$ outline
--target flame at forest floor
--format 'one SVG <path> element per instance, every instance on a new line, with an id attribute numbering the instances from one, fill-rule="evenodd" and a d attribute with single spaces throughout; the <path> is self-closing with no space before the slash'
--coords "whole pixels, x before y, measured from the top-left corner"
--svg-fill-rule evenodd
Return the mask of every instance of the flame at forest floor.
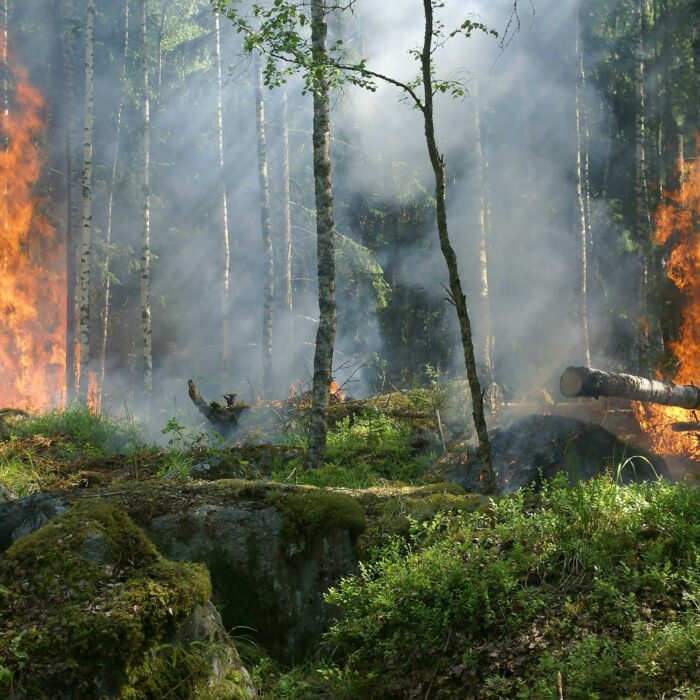
<path id="1" fill-rule="evenodd" d="M 677 192 L 665 193 L 665 202 L 660 205 L 655 217 L 654 243 L 668 247 L 670 251 L 666 267 L 667 274 L 677 287 L 682 297 L 681 326 L 678 339 L 671 346 L 678 368 L 673 382 L 680 384 L 692 384 L 700 381 L 700 159 L 695 159 L 687 170 L 681 188 Z M 675 432 L 670 428 L 673 423 L 699 421 L 698 412 L 674 407 L 641 405 L 637 407 L 638 422 L 650 441 L 652 449 L 660 455 L 678 455 L 700 463 L 700 435 L 695 431 Z M 696 150 L 700 151 L 700 139 Z"/>
<path id="2" fill-rule="evenodd" d="M 0 85 L 0 231 L 0 406 L 21 406 L 44 407 L 61 399 L 65 385 L 65 248 L 42 212 L 42 203 L 35 194 L 34 189 L 39 178 L 42 163 L 37 143 L 45 127 L 41 114 L 44 105 L 41 95 L 28 81 L 25 70 L 9 59 L 6 69 L 7 81 Z"/>

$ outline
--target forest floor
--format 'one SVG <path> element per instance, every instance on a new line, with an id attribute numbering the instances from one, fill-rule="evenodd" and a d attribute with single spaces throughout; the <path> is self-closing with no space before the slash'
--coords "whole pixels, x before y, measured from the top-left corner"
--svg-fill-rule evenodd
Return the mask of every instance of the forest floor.
<path id="1" fill-rule="evenodd" d="M 40 492 L 113 491 L 135 482 L 184 484 L 226 478 L 272 481 L 343 491 L 361 503 L 370 525 L 360 541 L 361 570 L 326 593 L 327 601 L 338 608 L 337 619 L 311 657 L 289 669 L 270 658 L 262 648 L 242 638 L 237 645 L 262 697 L 285 699 L 436 698 L 588 698 L 700 698 L 700 490 L 689 484 L 662 481 L 624 486 L 608 474 L 573 486 L 556 477 L 550 484 L 491 499 L 450 484 L 431 485 L 445 436 L 465 439 L 455 427 L 434 425 L 437 396 L 424 390 L 411 396 L 388 398 L 351 416 L 338 416 L 330 433 L 327 464 L 315 473 L 303 470 L 303 428 L 264 443 L 225 444 L 172 420 L 164 427 L 168 447 L 147 445 L 132 424 L 115 422 L 78 408 L 0 421 L 0 498 L 20 497 Z M 395 415 L 399 410 L 428 419 Z"/>

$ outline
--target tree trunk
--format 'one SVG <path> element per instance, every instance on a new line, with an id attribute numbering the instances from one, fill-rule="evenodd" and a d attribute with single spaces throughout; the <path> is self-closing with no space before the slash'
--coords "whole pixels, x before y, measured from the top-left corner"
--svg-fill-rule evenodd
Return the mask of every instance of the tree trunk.
<path id="1" fill-rule="evenodd" d="M 645 13 L 644 0 L 634 0 L 634 65 L 633 76 L 635 95 L 635 177 L 634 184 L 635 216 L 634 225 L 636 242 L 639 248 L 639 272 L 637 292 L 637 316 L 638 364 L 640 373 L 649 373 L 651 362 L 649 351 L 649 325 L 647 297 L 648 293 L 648 271 L 647 258 L 650 220 L 647 201 L 645 166 L 645 99 L 644 76 L 644 43 Z"/>
<path id="2" fill-rule="evenodd" d="M 80 364 L 78 396 L 82 402 L 87 403 L 90 365 L 90 305 L 91 241 L 92 219 L 92 166 L 93 136 L 94 68 L 93 64 L 95 8 L 94 0 L 87 0 L 86 5 L 85 46 L 85 78 L 83 162 L 82 177 L 82 232 L 80 252 L 79 315 L 80 335 Z"/>
<path id="3" fill-rule="evenodd" d="M 425 17 L 424 41 L 421 56 L 422 80 L 425 95 L 423 109 L 426 142 L 436 182 L 436 205 L 438 230 L 440 245 L 448 270 L 450 290 L 459 321 L 466 371 L 472 397 L 473 417 L 479 444 L 479 455 L 481 463 L 481 478 L 485 493 L 493 493 L 495 489 L 495 478 L 491 461 L 490 446 L 485 418 L 482 392 L 476 366 L 470 319 L 465 296 L 462 290 L 456 255 L 450 241 L 448 230 L 446 208 L 446 184 L 444 160 L 438 148 L 435 136 L 433 114 L 432 59 L 433 21 L 433 0 L 423 0 Z"/>
<path id="4" fill-rule="evenodd" d="M 313 153 L 316 209 L 319 321 L 316 338 L 308 446 L 307 463 L 310 468 L 320 468 L 323 464 L 326 447 L 326 424 L 337 318 L 335 294 L 335 271 L 333 202 L 330 147 L 329 89 L 325 72 L 321 70 L 315 75 L 313 99 Z M 316 59 L 320 63 L 325 61 L 327 54 L 327 32 L 325 0 L 311 0 L 312 22 L 312 46 Z"/>
<path id="5" fill-rule="evenodd" d="M 486 395 L 490 404 L 490 409 L 495 410 L 495 396 L 492 390 L 493 379 L 492 334 L 489 289 L 488 253 L 486 220 L 487 216 L 487 200 L 485 187 L 484 166 L 484 160 L 482 150 L 482 135 L 478 89 L 476 82 L 472 94 L 475 103 L 474 108 L 474 120 L 476 167 L 476 185 L 478 200 L 479 258 L 481 309 L 483 316 L 483 324 L 482 355 L 484 382 L 487 387 Z"/>
<path id="6" fill-rule="evenodd" d="M 220 379 L 222 391 L 228 389 L 231 356 L 230 347 L 231 323 L 230 312 L 230 251 L 228 217 L 228 207 L 225 176 L 223 119 L 223 90 L 220 27 L 220 14 L 217 10 L 214 14 L 215 28 L 215 47 L 217 90 L 216 117 L 218 160 L 218 192 L 221 253 L 221 286 L 220 290 L 221 336 Z"/>
<path id="7" fill-rule="evenodd" d="M 66 118 L 65 146 L 66 152 L 66 317 L 66 365 L 65 378 L 67 403 L 71 402 L 77 394 L 78 371 L 77 362 L 77 343 L 78 339 L 77 326 L 78 315 L 77 304 L 77 251 L 79 238 L 77 227 L 79 221 L 77 192 L 78 188 L 78 170 L 76 162 L 76 145 L 77 141 L 75 63 L 78 26 L 74 0 L 64 0 L 64 17 L 63 52 Z"/>
<path id="8" fill-rule="evenodd" d="M 150 238 L 150 126 L 149 81 L 147 49 L 147 0 L 141 0 L 140 37 L 141 96 L 142 126 L 141 140 L 142 154 L 142 171 L 141 175 L 142 193 L 142 237 L 140 269 L 141 274 L 140 291 L 142 361 L 142 390 L 147 412 L 150 408 L 150 400 L 152 392 L 152 330 L 150 300 L 150 267 L 151 261 Z"/>
<path id="9" fill-rule="evenodd" d="M 99 355 L 98 402 L 98 408 L 101 404 L 106 366 L 106 352 L 109 329 L 110 313 L 111 278 L 110 273 L 112 226 L 113 222 L 113 208 L 114 194 L 120 149 L 121 125 L 126 85 L 129 42 L 129 0 L 124 1 L 124 32 L 123 61 L 121 79 L 120 94 L 116 118 L 115 143 L 109 186 L 109 190 L 107 206 L 107 218 L 105 232 L 105 254 L 103 276 L 103 299 L 101 341 Z"/>
<path id="10" fill-rule="evenodd" d="M 266 150 L 266 143 L 264 103 L 262 85 L 262 68 L 258 54 L 255 54 L 255 92 L 258 138 L 258 170 L 260 194 L 261 231 L 264 253 L 264 281 L 263 304 L 262 343 L 262 374 L 263 392 L 265 396 L 270 397 L 273 387 L 273 362 L 272 345 L 274 290 L 274 263 L 270 214 L 270 200 L 268 170 Z"/>
<path id="11" fill-rule="evenodd" d="M 283 295 L 284 307 L 289 317 L 289 329 L 293 339 L 294 327 L 292 314 L 293 308 L 293 261 L 290 192 L 289 134 L 288 97 L 286 88 L 283 93 L 282 116 L 282 190 L 284 225 L 283 256 Z"/>
<path id="12" fill-rule="evenodd" d="M 577 75 L 575 91 L 575 114 L 576 148 L 575 170 L 578 212 L 579 259 L 580 265 L 579 298 L 579 318 L 581 326 L 583 363 L 590 366 L 590 350 L 588 312 L 588 234 L 587 215 L 585 199 L 585 189 L 584 158 L 582 154 L 584 146 L 584 141 L 581 103 L 585 85 L 585 76 L 580 31 L 580 10 L 577 10 L 576 23 L 576 37 L 575 42 L 577 62 Z"/>
<path id="13" fill-rule="evenodd" d="M 560 386 L 563 395 L 569 397 L 590 397 L 597 398 L 601 396 L 622 398 L 679 407 L 687 409 L 700 409 L 700 388 L 690 385 L 683 386 L 622 373 L 614 373 L 583 367 L 567 367 L 561 377 Z"/>

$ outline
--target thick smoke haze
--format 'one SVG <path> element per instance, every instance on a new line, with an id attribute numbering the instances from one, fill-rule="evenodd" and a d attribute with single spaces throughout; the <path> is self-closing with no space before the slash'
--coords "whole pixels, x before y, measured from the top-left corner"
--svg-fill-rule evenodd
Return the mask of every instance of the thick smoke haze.
<path id="1" fill-rule="evenodd" d="M 480 110 L 488 200 L 490 205 L 489 280 L 496 377 L 510 398 L 521 398 L 539 386 L 553 391 L 562 366 L 583 361 L 577 303 L 580 282 L 576 213 L 574 93 L 576 80 L 575 0 L 539 0 L 518 5 L 520 31 L 510 2 L 449 3 L 440 16 L 448 32 L 468 17 L 500 32 L 500 40 L 477 31 L 468 39 L 457 35 L 435 54 L 437 75 L 462 80 L 468 92 L 462 100 L 438 94 L 435 106 L 437 134 L 447 167 L 449 221 L 477 338 L 484 332 L 479 295 L 475 110 Z M 220 286 L 221 254 L 217 198 L 216 95 L 213 19 L 206 2 L 151 2 L 149 50 L 152 119 L 154 406 L 158 419 L 189 408 L 185 381 L 192 376 L 206 399 L 219 396 Z M 139 404 L 138 257 L 140 244 L 138 28 L 132 7 L 126 86 L 121 83 L 123 31 L 122 2 L 97 10 L 94 236 L 97 241 L 93 279 L 97 311 L 101 304 L 101 259 L 120 93 L 125 99 L 115 193 L 112 258 L 113 292 L 104 406 L 115 412 Z M 434 189 L 419 111 L 407 104 L 395 87 L 378 82 L 376 93 L 346 86 L 331 97 L 336 220 L 339 234 L 362 245 L 369 245 L 358 208 L 403 206 L 430 196 Z M 252 65 L 229 21 L 223 18 L 225 171 L 231 243 L 232 345 L 231 390 L 246 400 L 261 394 L 261 339 L 264 259 L 260 228 L 257 144 Z M 281 89 L 265 92 L 273 232 L 276 249 L 275 392 L 283 398 L 294 379 L 310 379 L 317 314 L 310 95 L 302 95 L 299 79 L 288 83 L 294 270 L 294 334 L 281 303 Z M 375 254 L 391 285 L 425 297 L 441 315 L 440 336 L 403 339 L 409 355 L 460 376 L 464 368 L 453 309 L 445 302 L 446 269 L 438 247 L 433 210 L 427 207 L 394 247 L 380 246 Z M 409 53 L 423 40 L 422 3 L 392 0 L 382 3 L 356 2 L 353 14 L 331 20 L 331 34 L 342 38 L 353 57 L 366 56 L 369 68 L 406 82 L 415 79 L 419 66 Z M 340 264 L 338 338 L 335 362 L 340 383 L 352 375 L 351 391 L 360 396 L 377 388 L 378 365 L 396 350 L 363 278 Z M 30 32 L 22 8 L 13 9 L 17 50 L 52 105 L 48 166 L 60 173 L 65 158 L 61 50 L 55 32 Z M 590 115 L 591 169 L 600 168 L 608 145 L 608 108 L 589 83 L 583 99 Z M 615 320 L 597 311 L 602 296 L 593 289 L 589 311 L 594 338 L 605 338 Z M 52 211 L 59 227 L 66 198 L 58 176 L 48 177 Z M 594 201 L 594 217 L 600 232 L 610 225 L 607 209 Z M 624 268 L 607 297 L 627 292 Z M 80 76 L 82 36 L 78 38 L 75 75 Z M 96 338 L 102 325 L 96 310 L 92 320 Z"/>

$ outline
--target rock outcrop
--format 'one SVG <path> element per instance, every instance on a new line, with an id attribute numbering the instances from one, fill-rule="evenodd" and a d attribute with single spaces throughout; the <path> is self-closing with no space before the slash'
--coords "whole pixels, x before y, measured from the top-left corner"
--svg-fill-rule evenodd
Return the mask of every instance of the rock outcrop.
<path id="1" fill-rule="evenodd" d="M 367 524 L 362 506 L 352 496 L 309 487 L 284 487 L 270 483 L 235 481 L 179 484 L 160 482 L 126 485 L 122 490 L 105 493 L 102 497 L 128 514 L 156 546 L 161 555 L 174 560 L 204 564 L 210 572 L 214 601 L 221 611 L 225 629 L 238 629 L 280 662 L 291 663 L 303 658 L 332 620 L 332 610 L 322 599 L 327 589 L 357 569 L 356 540 Z M 44 495 L 0 504 L 0 543 L 9 543 L 43 525 L 49 517 L 78 503 L 94 503 L 100 492 L 81 493 L 75 491 L 59 496 Z M 93 545 L 89 537 L 85 545 L 90 552 Z"/>
<path id="2" fill-rule="evenodd" d="M 19 539 L 0 557 L 0 683 L 5 697 L 41 699 L 83 698 L 186 698 L 190 697 L 251 699 L 257 694 L 211 602 L 211 587 L 208 573 L 202 565 L 167 561 L 124 512 L 111 504 L 88 499 L 34 532 Z"/>

